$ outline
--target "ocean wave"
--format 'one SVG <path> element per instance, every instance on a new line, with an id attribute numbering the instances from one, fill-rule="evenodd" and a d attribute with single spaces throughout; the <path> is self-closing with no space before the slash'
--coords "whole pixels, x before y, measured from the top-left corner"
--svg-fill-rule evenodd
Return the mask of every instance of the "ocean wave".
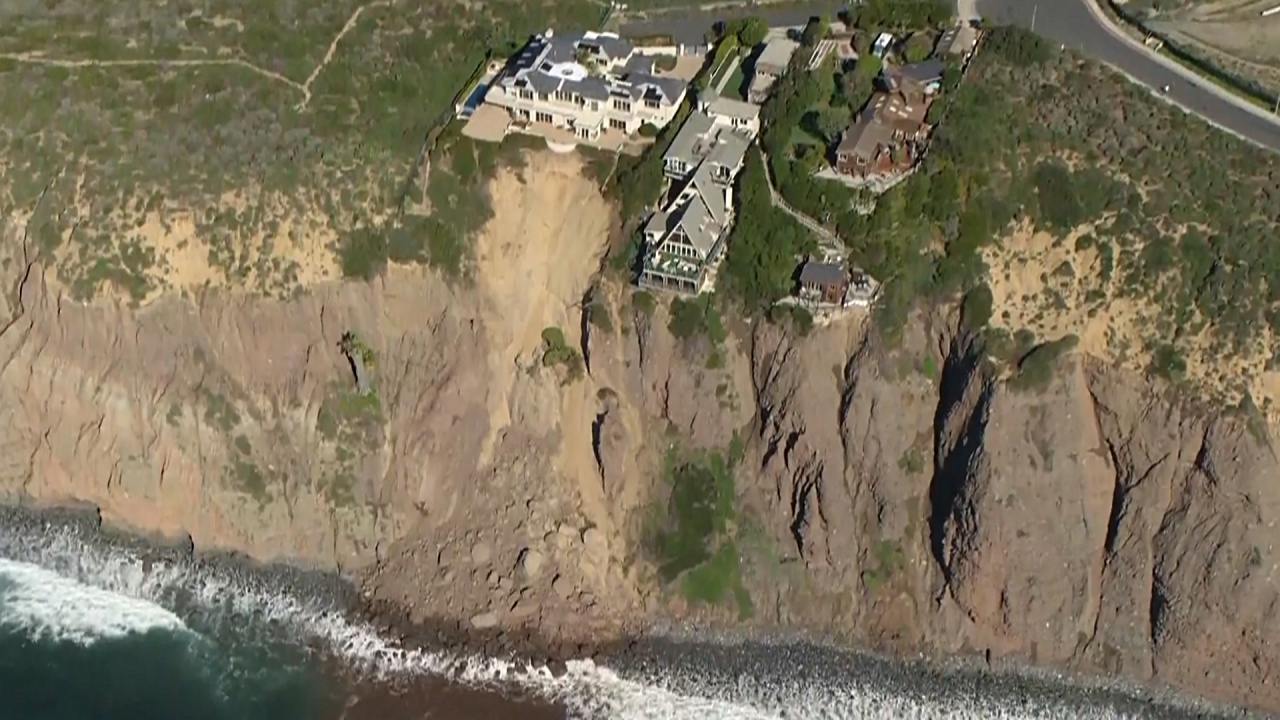
<path id="1" fill-rule="evenodd" d="M 1023 686 L 978 688 L 938 678 L 928 682 L 861 671 L 848 654 L 821 659 L 822 669 L 807 663 L 805 650 L 765 649 L 722 649 L 654 659 L 645 667 L 606 667 L 587 660 L 568 662 L 567 672 L 555 677 L 547 668 L 449 652 L 406 649 L 365 624 L 351 620 L 340 605 L 282 589 L 268 578 L 177 558 L 145 560 L 139 551 L 103 543 L 75 524 L 47 527 L 16 542 L 0 524 L 0 556 L 20 553 L 25 564 L 1 561 L 21 574 L 17 586 L 28 590 L 17 614 L 26 622 L 57 628 L 67 637 L 89 639 L 99 634 L 157 627 L 182 628 L 181 616 L 202 630 L 228 623 L 242 629 L 247 618 L 305 643 L 318 643 L 367 678 L 385 680 L 425 675 L 443 676 L 471 686 L 520 689 L 563 704 L 575 720 L 754 720 L 758 719 L 813 720 L 1034 720 L 1054 718 L 1101 720 L 1172 716 L 1164 706 L 1150 711 L 1131 697 L 1127 703 L 1082 700 L 1079 692 L 1042 695 L 1024 692 Z M 50 589 L 43 596 L 30 594 L 41 584 Z M 37 608 L 53 601 L 52 616 Z"/>
<path id="2" fill-rule="evenodd" d="M 185 625 L 175 614 L 151 602 L 85 585 L 33 564 L 0 559 L 0 626 L 22 630 L 36 637 L 87 645 L 102 639 L 109 639 L 153 631 L 181 632 L 186 630 Z"/>

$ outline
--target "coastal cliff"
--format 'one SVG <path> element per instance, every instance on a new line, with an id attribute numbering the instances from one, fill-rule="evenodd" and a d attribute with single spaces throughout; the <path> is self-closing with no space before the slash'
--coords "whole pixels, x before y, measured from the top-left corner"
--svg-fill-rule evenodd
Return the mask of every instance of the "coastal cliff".
<path id="1" fill-rule="evenodd" d="M 1270 711 L 1280 711 L 1280 644 L 1280 576 L 1280 483 L 1266 429 L 1245 414 L 1200 408 L 1170 389 L 1079 353 L 1062 356 L 1043 385 L 1015 384 L 946 308 L 918 315 L 900 341 L 889 346 L 862 317 L 801 333 L 762 321 L 733 328 L 724 340 L 674 336 L 666 303 L 645 304 L 616 282 L 599 282 L 595 301 L 584 302 L 598 276 L 609 228 L 609 209 L 570 159 L 537 155 L 531 162 L 546 181 L 536 190 L 506 171 L 494 183 L 495 202 L 507 203 L 478 239 L 476 279 L 449 283 L 429 271 L 394 268 L 375 282 L 322 284 L 290 300 L 270 300 L 217 291 L 165 296 L 138 309 L 119 302 L 78 303 L 26 250 L 18 223 L 7 227 L 6 295 L 0 306 L 1 502 L 94 505 L 111 524 L 253 556 L 341 570 L 418 623 L 447 621 L 474 631 L 524 627 L 571 642 L 638 632 L 655 622 L 693 618 L 727 627 L 808 632 L 903 654 L 970 653 L 1160 683 Z M 676 448 L 719 452 L 736 445 L 735 500 L 741 511 L 741 577 L 755 612 L 738 614 L 669 593 L 643 550 L 647 512 L 664 502 L 664 465 Z M 350 330 L 373 352 L 374 399 L 356 396 L 338 340 Z M 547 328 L 555 327 L 583 364 L 548 362 Z"/>

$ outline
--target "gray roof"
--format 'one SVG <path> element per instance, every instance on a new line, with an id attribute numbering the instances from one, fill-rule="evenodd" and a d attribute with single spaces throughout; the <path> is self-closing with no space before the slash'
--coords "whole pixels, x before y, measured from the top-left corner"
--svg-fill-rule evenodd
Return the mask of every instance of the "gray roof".
<path id="1" fill-rule="evenodd" d="M 614 35 L 588 32 L 557 35 L 549 31 L 544 35 L 533 36 L 523 48 L 509 60 L 507 69 L 495 82 L 506 87 L 530 87 L 540 94 L 549 94 L 559 90 L 575 92 L 589 99 L 604 101 L 609 98 L 611 89 L 616 89 L 636 101 L 648 96 L 673 105 L 683 93 L 686 83 L 679 79 L 652 76 L 653 59 L 642 56 L 629 56 L 633 49 L 630 43 Z M 551 73 L 553 66 L 577 62 L 579 48 L 597 51 L 607 63 L 626 58 L 624 66 L 607 74 L 589 73 L 575 77 L 566 77 Z"/>
<path id="2" fill-rule="evenodd" d="M 664 211 L 661 210 L 654 213 L 646 224 L 644 229 L 645 234 L 655 234 L 663 237 L 670 228 L 670 215 Z"/>
<path id="3" fill-rule="evenodd" d="M 713 181 L 710 170 L 704 164 L 694 175 L 677 201 L 679 205 L 669 211 L 661 211 L 654 213 L 646 224 L 644 233 L 665 238 L 667 234 L 679 227 L 688 238 L 691 245 L 705 258 L 711 251 L 727 225 L 728 213 L 725 191 Z"/>
<path id="4" fill-rule="evenodd" d="M 710 219 L 718 224 L 723 225 L 727 219 L 727 211 L 725 193 L 714 181 L 709 168 L 704 164 L 695 173 L 691 181 L 698 197 L 706 208 Z"/>
<path id="5" fill-rule="evenodd" d="M 786 38 L 779 37 L 771 40 L 767 43 L 756 60 L 757 68 L 762 65 L 786 69 L 791 57 L 800 46 L 799 43 Z"/>
<path id="6" fill-rule="evenodd" d="M 903 76 L 916 82 L 924 84 L 935 81 L 941 78 L 946 66 L 944 62 L 938 59 L 930 59 L 921 62 L 903 66 L 900 71 Z"/>
<path id="7" fill-rule="evenodd" d="M 937 45 L 937 52 L 948 54 L 963 54 L 972 50 L 976 42 L 977 36 L 977 30 L 967 23 L 961 23 L 947 30 L 940 38 Z"/>
<path id="8" fill-rule="evenodd" d="M 830 285 L 838 285 L 843 283 L 845 278 L 845 270 L 841 264 L 835 263 L 808 261 L 802 268 L 799 281 L 803 284 Z"/>
<path id="9" fill-rule="evenodd" d="M 663 158 L 676 158 L 692 163 L 700 159 L 697 150 L 700 142 L 712 129 L 714 122 L 709 116 L 699 111 L 693 111 L 688 117 L 680 128 Z"/>
<path id="10" fill-rule="evenodd" d="M 723 231 L 725 219 L 723 194 L 708 181 L 709 190 L 716 191 L 706 195 L 700 191 L 684 205 L 680 212 L 678 223 L 693 246 L 704 258 L 709 254 Z M 694 182 L 697 187 L 697 176 Z"/>
<path id="11" fill-rule="evenodd" d="M 749 120 L 758 118 L 761 110 L 760 106 L 746 102 L 718 96 L 712 91 L 708 91 L 704 96 L 708 112 L 717 115 Z"/>
<path id="12" fill-rule="evenodd" d="M 719 135 L 715 146 L 707 157 L 708 162 L 728 167 L 736 167 L 741 164 L 750 145 L 751 139 L 746 133 L 739 131 L 722 131 Z"/>
<path id="13" fill-rule="evenodd" d="M 679 159 L 691 165 L 708 158 L 713 163 L 735 168 L 744 158 L 751 141 L 750 134 L 741 130 L 731 130 L 723 126 L 716 126 L 714 120 L 703 111 L 693 111 L 688 117 L 677 133 L 664 156 L 664 161 L 669 158 Z"/>

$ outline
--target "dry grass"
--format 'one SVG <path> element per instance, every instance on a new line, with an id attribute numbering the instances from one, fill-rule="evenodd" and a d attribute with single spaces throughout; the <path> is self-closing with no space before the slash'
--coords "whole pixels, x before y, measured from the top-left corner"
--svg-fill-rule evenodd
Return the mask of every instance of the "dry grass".
<path id="1" fill-rule="evenodd" d="M 219 0 L 197 6 L 183 0 L 159 5 L 138 0 L 106 4 L 53 0 L 0 11 L 10 31 L 0 36 L 0 219 L 23 228 L 30 252 L 79 299 L 115 296 L 140 305 L 164 293 L 214 288 L 284 297 L 341 275 L 337 254 L 348 237 L 393 231 L 386 221 L 398 212 L 409 174 L 430 128 L 490 47 L 500 53 L 530 32 L 550 25 L 589 26 L 597 22 L 602 9 L 589 0 L 525 3 L 470 9 L 447 0 L 411 5 L 351 0 L 302 7 Z M 432 261 L 428 253 L 405 253 L 419 263 Z"/>
<path id="2" fill-rule="evenodd" d="M 1040 342 L 1072 335 L 1079 337 L 1079 351 L 1141 373 L 1147 371 L 1152 361 L 1151 349 L 1165 338 L 1159 329 L 1168 313 L 1149 297 L 1137 297 L 1125 291 L 1121 280 L 1129 269 L 1120 258 L 1106 280 L 1097 245 L 1083 246 L 1076 241 L 1093 233 L 1093 226 L 1083 226 L 1061 238 L 1023 226 L 997 245 L 983 249 L 995 312 L 990 324 L 1012 334 L 1024 329 L 1032 331 Z M 1200 394 L 1231 406 L 1239 403 L 1247 391 L 1275 426 L 1280 421 L 1280 373 L 1268 367 L 1273 336 L 1269 328 L 1262 328 L 1250 347 L 1228 356 L 1214 350 L 1211 324 L 1198 333 L 1178 339 L 1187 368 L 1182 380 Z"/>

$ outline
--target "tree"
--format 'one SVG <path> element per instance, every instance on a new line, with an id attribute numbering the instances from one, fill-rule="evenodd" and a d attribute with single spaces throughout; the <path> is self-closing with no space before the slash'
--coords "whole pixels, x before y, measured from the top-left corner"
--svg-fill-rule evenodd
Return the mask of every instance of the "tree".
<path id="1" fill-rule="evenodd" d="M 907 40 L 905 44 L 904 51 L 905 59 L 910 63 L 916 63 L 925 60 L 932 53 L 933 42 L 929 35 L 923 32 L 915 32 Z"/>
<path id="2" fill-rule="evenodd" d="M 811 47 L 815 45 L 826 36 L 827 29 L 827 25 L 822 18 L 814 17 L 809 20 L 804 29 L 802 35 L 802 44 L 807 47 Z"/>
<path id="3" fill-rule="evenodd" d="M 874 91 L 875 80 L 882 68 L 882 60 L 870 54 L 864 54 L 859 57 L 852 71 L 844 74 L 841 79 L 841 93 L 852 110 L 857 111 L 869 100 Z"/>
<path id="4" fill-rule="evenodd" d="M 806 129 L 824 139 L 829 144 L 836 141 L 849 122 L 849 114 L 837 108 L 828 108 L 809 111 L 802 120 Z"/>
<path id="5" fill-rule="evenodd" d="M 962 69 L 954 62 L 949 62 L 944 69 L 942 77 L 942 85 L 944 90 L 948 92 L 955 90 L 959 86 L 963 76 Z"/>
<path id="6" fill-rule="evenodd" d="M 368 368 L 374 364 L 374 353 L 351 331 L 345 331 L 342 336 L 339 343 L 340 350 L 346 356 L 354 374 L 358 395 L 367 396 L 372 392 L 372 385 L 368 376 Z"/>
<path id="7" fill-rule="evenodd" d="M 740 45 L 745 48 L 751 48 L 763 42 L 768 32 L 768 26 L 763 19 L 754 16 L 737 20 L 731 25 Z"/>

